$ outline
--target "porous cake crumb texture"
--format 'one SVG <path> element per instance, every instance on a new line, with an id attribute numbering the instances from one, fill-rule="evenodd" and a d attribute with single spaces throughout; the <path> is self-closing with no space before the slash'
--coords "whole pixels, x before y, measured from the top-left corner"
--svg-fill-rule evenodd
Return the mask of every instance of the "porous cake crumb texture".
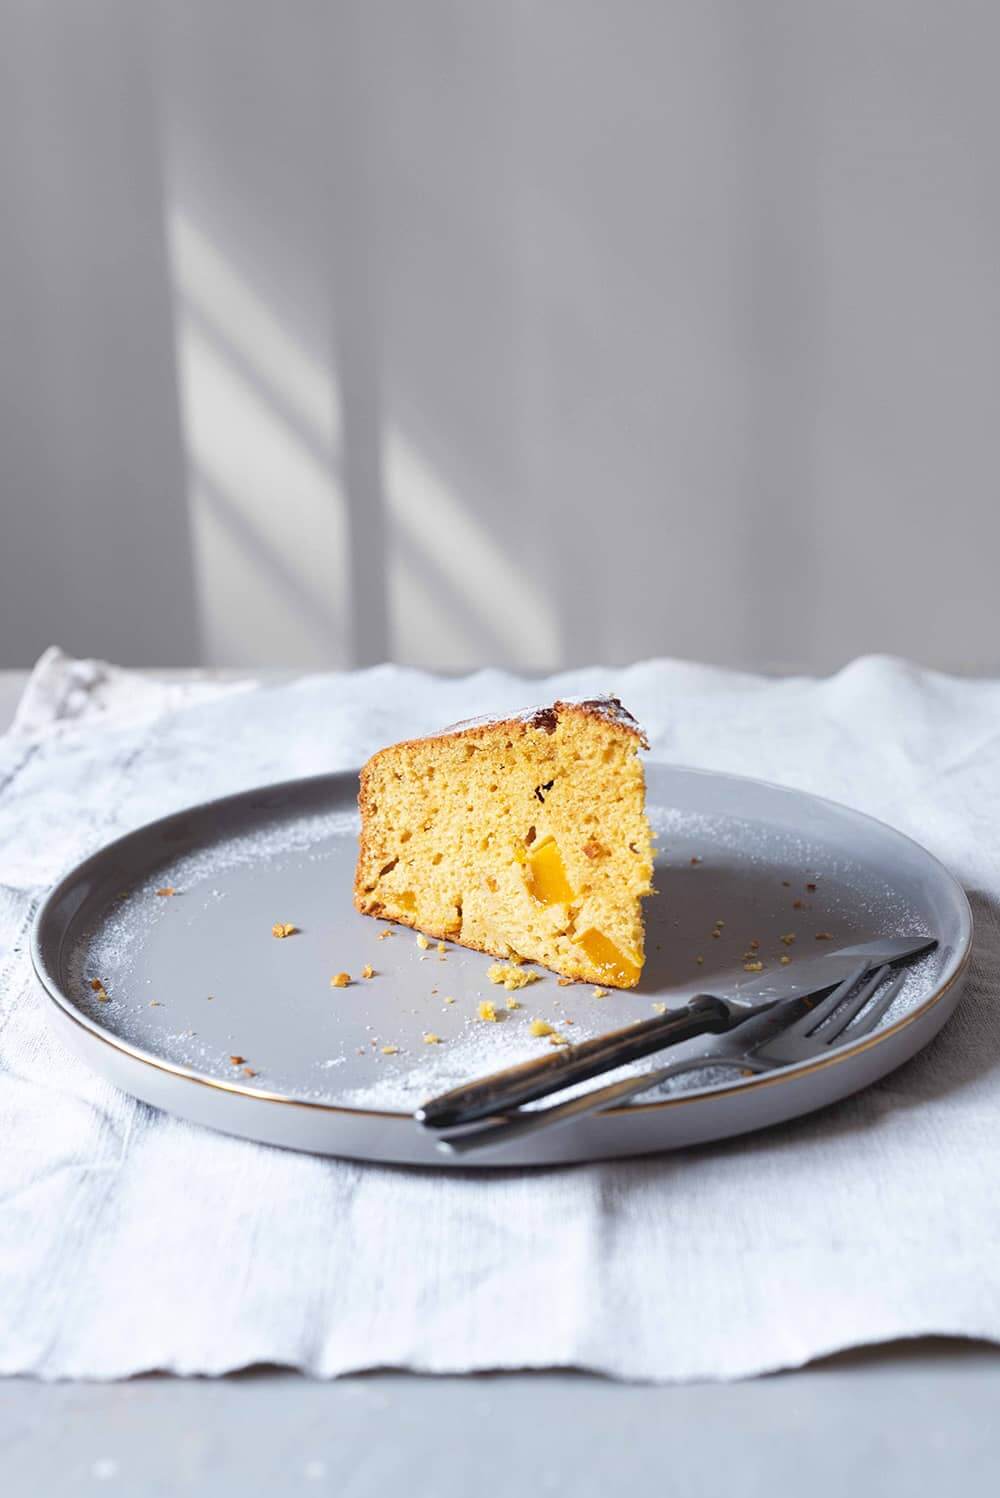
<path id="1" fill-rule="evenodd" d="M 651 892 L 652 856 L 644 805 L 644 775 L 637 751 L 645 744 L 640 728 L 613 698 L 566 703 L 501 721 L 478 722 L 432 737 L 400 744 L 376 753 L 361 772 L 362 833 L 354 896 L 357 909 L 496 956 L 533 960 L 569 977 L 627 988 L 637 984 L 645 957 L 641 899 Z"/>

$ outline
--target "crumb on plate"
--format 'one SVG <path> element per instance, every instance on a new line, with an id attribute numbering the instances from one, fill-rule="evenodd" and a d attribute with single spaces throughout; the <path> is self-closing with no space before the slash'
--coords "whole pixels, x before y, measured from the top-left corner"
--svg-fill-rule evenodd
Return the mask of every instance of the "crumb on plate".
<path id="1" fill-rule="evenodd" d="M 508 963 L 498 963 L 491 964 L 487 972 L 487 976 L 490 982 L 498 985 L 502 984 L 505 989 L 512 990 L 523 988 L 540 979 L 541 975 L 536 972 Z"/>

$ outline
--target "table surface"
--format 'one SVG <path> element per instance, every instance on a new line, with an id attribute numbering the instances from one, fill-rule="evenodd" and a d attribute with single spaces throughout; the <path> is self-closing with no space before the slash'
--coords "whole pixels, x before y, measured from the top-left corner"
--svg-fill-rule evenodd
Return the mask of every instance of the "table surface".
<path id="1" fill-rule="evenodd" d="M 477 1488 L 490 1498 L 569 1492 L 585 1498 L 655 1481 L 691 1498 L 737 1485 L 741 1497 L 799 1495 L 806 1480 L 811 1498 L 839 1497 L 849 1487 L 916 1498 L 951 1490 L 958 1481 L 964 1498 L 996 1493 L 1000 1476 L 1000 1349 L 942 1338 L 846 1353 L 803 1370 L 731 1384 L 631 1385 L 571 1372 L 435 1377 L 383 1372 L 319 1383 L 281 1369 L 260 1369 L 213 1380 L 153 1376 L 109 1384 L 0 1379 L 0 1457 L 6 1498 L 54 1498 L 96 1491 L 146 1498 L 151 1495 L 210 1494 L 219 1497 L 329 1492 L 352 1497 L 464 1498 Z M 0 671 L 0 732 L 7 728 L 26 678 L 25 672 Z"/>

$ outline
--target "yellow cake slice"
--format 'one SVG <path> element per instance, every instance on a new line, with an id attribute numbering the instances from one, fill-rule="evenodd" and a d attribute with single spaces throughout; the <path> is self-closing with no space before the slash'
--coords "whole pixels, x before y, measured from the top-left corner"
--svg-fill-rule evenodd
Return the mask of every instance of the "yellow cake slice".
<path id="1" fill-rule="evenodd" d="M 645 958 L 641 899 L 651 892 L 652 852 L 644 805 L 644 773 L 637 751 L 648 746 L 639 725 L 615 697 L 562 702 L 514 716 L 464 722 L 433 736 L 397 744 L 377 752 L 361 771 L 359 802 L 363 819 L 353 897 L 359 911 L 503 958 L 536 961 L 570 978 L 627 988 L 637 985 Z"/>

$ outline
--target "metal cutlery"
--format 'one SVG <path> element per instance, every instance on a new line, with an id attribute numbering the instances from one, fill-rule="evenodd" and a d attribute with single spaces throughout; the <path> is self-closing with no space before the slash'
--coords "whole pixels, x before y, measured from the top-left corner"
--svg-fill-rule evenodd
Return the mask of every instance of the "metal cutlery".
<path id="1" fill-rule="evenodd" d="M 793 1064 L 839 1038 L 854 1038 L 865 1030 L 844 1036 L 888 975 L 889 965 L 922 954 L 937 944 L 931 937 L 888 939 L 846 948 L 801 965 L 795 977 L 782 983 L 783 973 L 766 985 L 767 997 L 753 1004 L 734 997 L 701 994 L 679 1009 L 482 1078 L 429 1100 L 414 1115 L 426 1128 L 450 1129 L 507 1114 L 495 1125 L 439 1141 L 439 1146 L 455 1153 L 485 1147 L 627 1099 L 678 1073 L 709 1065 L 744 1064 L 751 1070 Z M 659 1071 L 632 1077 L 547 1109 L 517 1113 L 521 1106 L 700 1034 L 727 1035 L 771 1014 L 778 1024 L 769 1027 L 766 1041 L 739 1044 L 739 1037 L 724 1057 L 690 1058 Z M 894 988 L 864 1016 L 864 1027 L 875 1026 L 894 994 Z M 823 992 L 829 996 L 803 1015 L 801 1000 Z M 851 992 L 874 967 L 879 971 L 844 1004 Z M 733 991 L 740 996 L 751 986 L 741 981 Z"/>

